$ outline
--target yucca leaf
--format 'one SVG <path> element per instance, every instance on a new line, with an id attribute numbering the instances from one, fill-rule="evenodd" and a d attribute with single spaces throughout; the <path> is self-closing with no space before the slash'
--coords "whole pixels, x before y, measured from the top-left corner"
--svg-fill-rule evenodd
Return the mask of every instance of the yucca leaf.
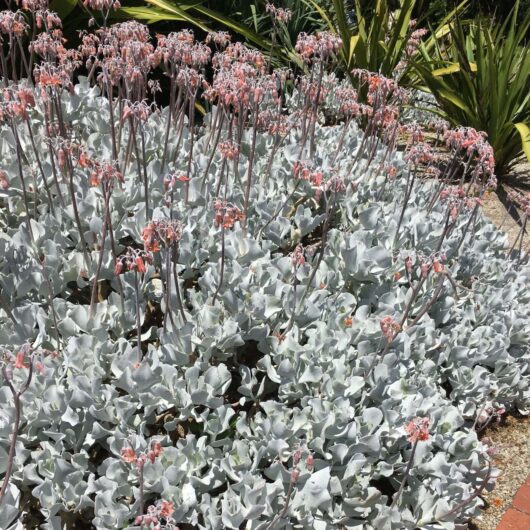
<path id="1" fill-rule="evenodd" d="M 445 67 L 436 69 L 431 72 L 431 75 L 435 77 L 439 77 L 458 72 L 460 72 L 461 68 L 460 64 L 456 63 L 453 63 Z M 477 65 L 474 63 L 469 63 L 470 68 L 472 72 L 477 72 Z"/>
<path id="2" fill-rule="evenodd" d="M 144 0 L 148 3 L 156 7 L 173 15 L 176 15 L 182 17 L 182 20 L 186 21 L 196 26 L 205 31 L 209 31 L 209 28 L 198 19 L 192 16 L 187 14 L 186 10 L 182 9 L 178 6 L 164 0 Z"/>
<path id="3" fill-rule="evenodd" d="M 65 19 L 75 8 L 77 5 L 77 0 L 53 0 L 50 4 L 50 9 L 55 12 L 59 15 L 61 19 Z"/>
<path id="4" fill-rule="evenodd" d="M 188 21 L 184 18 L 182 16 L 152 7 L 122 7 L 115 12 L 113 18 L 133 18 L 137 20 L 144 20 L 149 24 L 165 20 Z"/>
<path id="5" fill-rule="evenodd" d="M 312 7 L 316 10 L 327 25 L 330 31 L 336 31 L 336 29 L 332 21 L 328 15 L 322 7 L 314 0 L 302 0 L 304 4 L 305 4 Z"/>
<path id="6" fill-rule="evenodd" d="M 516 123 L 515 126 L 520 135 L 522 144 L 522 148 L 528 161 L 530 162 L 530 128 L 527 124 L 523 123 Z"/>

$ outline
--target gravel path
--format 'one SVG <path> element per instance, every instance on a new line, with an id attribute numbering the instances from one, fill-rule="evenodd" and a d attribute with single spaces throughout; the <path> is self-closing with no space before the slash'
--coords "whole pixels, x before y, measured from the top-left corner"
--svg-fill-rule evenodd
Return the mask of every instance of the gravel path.
<path id="1" fill-rule="evenodd" d="M 482 495 L 487 505 L 481 514 L 469 524 L 469 530 L 496 530 L 501 518 L 509 507 L 516 492 L 530 474 L 530 417 L 518 417 L 509 416 L 502 424 L 493 426 L 483 435 L 489 437 L 497 447 L 498 452 L 494 458 L 494 464 L 500 471 L 500 475 L 492 492 Z M 483 212 L 498 226 L 507 233 L 510 247 L 514 243 L 520 232 L 520 226 L 513 218 L 495 193 L 490 193 L 484 203 Z M 522 166 L 517 179 L 511 181 L 509 187 L 528 194 L 528 190 L 518 186 L 519 181 L 526 184 L 530 181 L 530 166 L 526 164 Z M 524 235 L 523 242 L 523 249 L 530 250 L 530 233 Z"/>
<path id="2" fill-rule="evenodd" d="M 517 418 L 510 416 L 501 425 L 491 427 L 484 435 L 489 437 L 497 447 L 498 451 L 494 458 L 494 464 L 500 471 L 500 475 L 492 492 L 482 495 L 487 505 L 481 515 L 474 519 L 469 526 L 469 530 L 496 530 L 499 523 L 504 513 L 510 505 L 516 492 L 530 474 L 530 417 Z"/>

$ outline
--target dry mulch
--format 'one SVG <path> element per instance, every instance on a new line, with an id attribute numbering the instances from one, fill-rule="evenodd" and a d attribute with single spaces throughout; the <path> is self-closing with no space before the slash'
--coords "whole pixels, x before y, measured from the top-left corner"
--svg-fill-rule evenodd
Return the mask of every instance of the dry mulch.
<path id="1" fill-rule="evenodd" d="M 516 492 L 530 474 L 530 417 L 524 417 L 508 416 L 501 424 L 492 426 L 484 435 L 490 438 L 497 448 L 498 452 L 493 459 L 494 466 L 499 469 L 500 475 L 497 480 L 493 491 L 481 495 L 486 505 L 480 516 L 476 517 L 469 525 L 469 530 L 495 530 L 505 512 L 509 507 Z"/>
<path id="2" fill-rule="evenodd" d="M 501 424 L 490 427 L 484 435 L 489 437 L 496 446 L 498 451 L 493 460 L 500 473 L 493 491 L 484 493 L 482 497 L 486 505 L 480 516 L 476 517 L 469 525 L 469 530 L 496 530 L 499 523 L 506 510 L 510 507 L 513 498 L 520 487 L 530 475 L 530 417 L 514 416 L 508 416 Z M 510 248 L 521 231 L 521 226 L 517 221 L 522 218 L 521 213 L 506 205 L 506 201 L 501 201 L 498 194 L 491 193 L 485 201 L 483 210 L 486 216 L 507 234 Z M 530 164 L 522 164 L 516 171 L 513 176 L 509 177 L 503 187 L 504 195 L 508 189 L 514 189 L 522 193 L 527 194 L 530 188 Z M 530 250 L 530 233 L 525 233 L 523 239 L 523 249 Z"/>

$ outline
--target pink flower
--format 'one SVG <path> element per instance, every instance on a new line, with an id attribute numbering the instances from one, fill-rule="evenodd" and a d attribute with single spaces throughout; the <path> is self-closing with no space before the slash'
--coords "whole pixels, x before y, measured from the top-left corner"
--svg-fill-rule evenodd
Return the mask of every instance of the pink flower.
<path id="1" fill-rule="evenodd" d="M 160 441 L 155 441 L 153 442 L 152 443 L 152 450 L 156 457 L 160 456 L 163 452 L 163 448 L 161 445 Z"/>
<path id="2" fill-rule="evenodd" d="M 214 199 L 214 208 L 215 214 L 214 219 L 214 223 L 216 227 L 222 226 L 226 229 L 233 228 L 236 222 L 245 219 L 245 214 L 240 209 L 224 200 L 218 199 Z"/>
<path id="3" fill-rule="evenodd" d="M 421 271 L 421 275 L 423 278 L 427 278 L 430 268 L 430 263 L 428 262 L 422 262 L 420 266 Z"/>
<path id="4" fill-rule="evenodd" d="M 425 441 L 429 439 L 429 433 L 430 419 L 427 417 L 417 417 L 412 420 L 405 426 L 405 430 L 408 435 L 408 439 L 410 443 L 415 443 L 419 441 Z"/>
<path id="5" fill-rule="evenodd" d="M 219 142 L 218 149 L 223 159 L 235 160 L 239 154 L 239 149 L 237 145 L 233 142 L 229 141 L 225 141 L 223 142 Z"/>
<path id="6" fill-rule="evenodd" d="M 291 254 L 291 258 L 292 264 L 295 269 L 299 266 L 303 265 L 305 262 L 304 251 L 303 247 L 300 243 L 294 250 Z"/>
<path id="7" fill-rule="evenodd" d="M 434 260 L 433 265 L 433 269 L 435 273 L 439 273 L 443 272 L 444 268 L 444 265 L 438 260 Z"/>
<path id="8" fill-rule="evenodd" d="M 174 511 L 174 503 L 168 501 L 162 500 L 161 503 L 160 510 L 159 512 L 160 516 L 166 518 L 171 517 Z"/>
<path id="9" fill-rule="evenodd" d="M 41 375 L 44 375 L 46 371 L 44 364 L 40 361 L 37 361 L 35 364 L 36 369 L 38 370 Z"/>
<path id="10" fill-rule="evenodd" d="M 138 256 L 135 260 L 135 264 L 138 272 L 143 273 L 147 272 L 146 271 L 145 263 L 144 262 L 142 258 L 143 257 Z"/>
<path id="11" fill-rule="evenodd" d="M 386 339 L 388 343 L 391 343 L 394 338 L 395 334 L 400 330 L 400 326 L 391 316 L 387 316 L 380 320 L 380 325 L 382 332 Z"/>
<path id="12" fill-rule="evenodd" d="M 289 9 L 275 7 L 272 3 L 266 3 L 266 12 L 271 14 L 274 19 L 279 22 L 287 23 L 291 20 L 292 16 L 292 11 Z"/>
<path id="13" fill-rule="evenodd" d="M 123 265 L 122 261 L 118 260 L 115 262 L 114 273 L 116 276 L 120 275 L 123 269 Z"/>
<path id="14" fill-rule="evenodd" d="M 141 453 L 136 460 L 136 464 L 138 469 L 140 470 L 143 469 L 148 457 L 147 456 L 145 453 Z"/>
<path id="15" fill-rule="evenodd" d="M 24 362 L 25 356 L 25 352 L 21 349 L 16 355 L 14 366 L 17 369 L 28 368 L 28 365 Z"/>
<path id="16" fill-rule="evenodd" d="M 6 190 L 10 187 L 10 183 L 6 172 L 2 170 L 0 170 L 0 188 L 4 190 Z"/>
<path id="17" fill-rule="evenodd" d="M 121 457 L 124 462 L 129 463 L 133 463 L 137 461 L 137 458 L 136 453 L 133 448 L 129 447 L 125 447 L 121 449 Z"/>

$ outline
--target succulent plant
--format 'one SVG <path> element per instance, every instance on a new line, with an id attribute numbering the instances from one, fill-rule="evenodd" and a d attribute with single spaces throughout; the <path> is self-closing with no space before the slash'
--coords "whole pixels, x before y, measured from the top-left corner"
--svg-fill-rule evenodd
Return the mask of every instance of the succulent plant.
<path id="1" fill-rule="evenodd" d="M 256 74 L 255 101 L 240 121 L 234 105 L 214 100 L 201 125 L 188 120 L 188 102 L 195 102 L 196 92 L 181 95 L 180 104 L 154 112 L 142 104 L 106 96 L 85 77 L 67 91 L 44 83 L 23 115 L 8 115 L 0 129 L 0 155 L 7 185 L 0 188 L 0 343 L 4 350 L 0 418 L 0 471 L 4 474 L 0 528 L 22 528 L 24 517 L 39 517 L 44 529 L 64 528 L 67 520 L 90 521 L 99 530 L 160 525 L 202 529 L 247 528 L 460 529 L 481 505 L 479 493 L 492 485 L 496 472 L 477 431 L 507 410 L 525 410 L 530 403 L 530 308 L 528 256 L 507 249 L 506 237 L 480 213 L 480 199 L 491 180 L 488 144 L 475 130 L 438 131 L 455 158 L 441 173 L 413 125 L 399 122 L 399 111 L 407 95 L 393 81 L 363 71 L 354 74 L 369 87 L 372 103 L 355 108 L 353 87 L 338 103 L 332 97 L 336 79 L 305 80 L 307 90 L 276 98 L 276 77 L 250 68 Z M 4 93 L 4 108 L 20 102 L 20 86 L 14 85 Z M 409 139 L 404 152 L 396 149 L 398 133 Z M 463 164 L 470 178 L 453 185 Z M 244 57 L 247 65 L 260 58 L 235 47 Z M 12 471 L 5 474 L 9 450 L 14 454 Z M 50 136 L 51 124 L 63 132 Z"/>

